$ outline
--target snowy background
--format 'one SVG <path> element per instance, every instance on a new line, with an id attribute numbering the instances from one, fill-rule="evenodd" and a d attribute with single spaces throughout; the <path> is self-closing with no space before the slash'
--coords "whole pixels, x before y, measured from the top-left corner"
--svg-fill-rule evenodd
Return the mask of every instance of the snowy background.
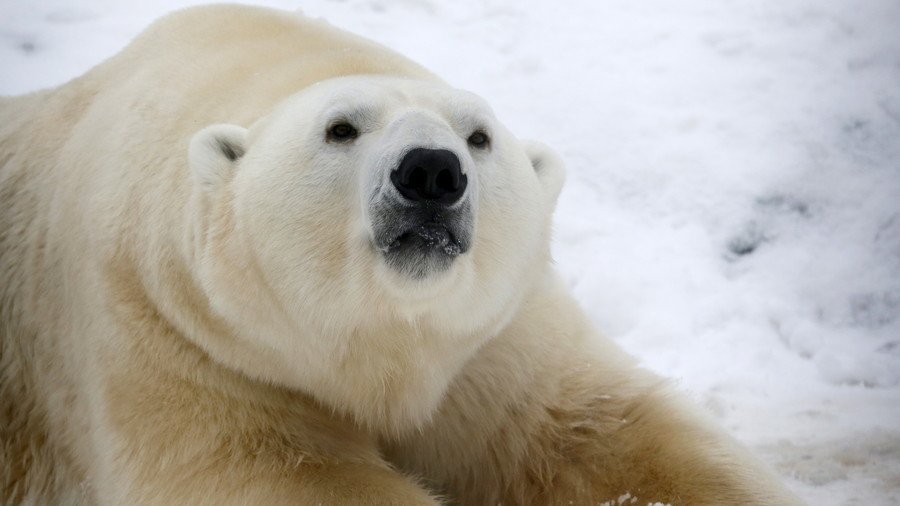
<path id="1" fill-rule="evenodd" d="M 264 2 L 272 6 L 301 11 L 381 42 L 415 59 L 457 86 L 486 96 L 501 119 L 522 137 L 541 139 L 556 148 L 567 163 L 569 177 L 556 215 L 555 256 L 568 283 L 599 326 L 652 369 L 674 378 L 726 427 L 781 473 L 788 485 L 810 503 L 828 505 L 900 505 L 900 1 L 585 0 L 561 2 L 478 0 L 306 0 Z M 63 83 L 119 50 L 151 20 L 192 1 L 116 2 L 110 0 L 0 0 L 0 94 L 16 94 Z"/>

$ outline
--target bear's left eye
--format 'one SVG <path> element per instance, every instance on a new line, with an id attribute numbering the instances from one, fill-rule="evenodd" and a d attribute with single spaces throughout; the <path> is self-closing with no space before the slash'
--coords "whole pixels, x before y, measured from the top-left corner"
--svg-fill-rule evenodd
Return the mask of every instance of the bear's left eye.
<path id="1" fill-rule="evenodd" d="M 479 148 L 484 148 L 488 146 L 490 140 L 487 134 L 480 130 L 474 132 L 468 137 L 467 141 L 472 147 Z"/>
<path id="2" fill-rule="evenodd" d="M 327 132 L 327 138 L 329 141 L 342 142 L 346 142 L 356 138 L 358 136 L 358 132 L 356 128 L 350 124 L 345 122 L 343 122 L 332 125 Z"/>

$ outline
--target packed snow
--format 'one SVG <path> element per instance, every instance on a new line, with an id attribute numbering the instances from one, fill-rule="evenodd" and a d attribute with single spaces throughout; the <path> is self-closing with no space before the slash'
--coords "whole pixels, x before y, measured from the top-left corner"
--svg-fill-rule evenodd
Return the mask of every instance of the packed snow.
<path id="1" fill-rule="evenodd" d="M 556 214 L 554 252 L 561 273 L 598 326 L 655 371 L 673 378 L 730 431 L 776 469 L 792 489 L 810 503 L 828 505 L 900 505 L 900 30 L 900 3 L 895 0 L 838 1 L 628 0 L 541 2 L 534 0 L 306 0 L 263 2 L 268 5 L 303 12 L 378 41 L 424 64 L 455 86 L 479 93 L 493 105 L 498 116 L 523 138 L 537 138 L 555 147 L 568 165 L 568 179 Z M 192 1 L 114 2 L 108 0 L 0 0 L 0 94 L 16 94 L 63 83 L 119 50 L 151 20 Z"/>

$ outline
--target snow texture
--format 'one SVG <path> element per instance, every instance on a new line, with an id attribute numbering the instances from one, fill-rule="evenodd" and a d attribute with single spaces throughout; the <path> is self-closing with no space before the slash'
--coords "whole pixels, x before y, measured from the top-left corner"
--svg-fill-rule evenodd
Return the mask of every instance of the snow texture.
<path id="1" fill-rule="evenodd" d="M 555 220 L 554 254 L 564 277 L 598 326 L 651 368 L 678 381 L 729 430 L 781 473 L 788 485 L 813 505 L 900 505 L 900 34 L 900 3 L 895 0 L 838 1 L 632 0 L 541 2 L 534 0 L 306 0 L 265 2 L 272 6 L 302 11 L 381 42 L 417 60 L 455 85 L 485 96 L 505 123 L 524 138 L 537 138 L 555 147 L 567 163 L 569 175 Z M 114 2 L 107 0 L 0 0 L 0 93 L 14 94 L 63 83 L 119 50 L 151 20 L 190 1 Z"/>

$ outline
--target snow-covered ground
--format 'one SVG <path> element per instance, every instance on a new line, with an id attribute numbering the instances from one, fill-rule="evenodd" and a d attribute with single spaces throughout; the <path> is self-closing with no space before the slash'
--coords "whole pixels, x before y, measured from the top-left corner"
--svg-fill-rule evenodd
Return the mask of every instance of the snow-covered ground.
<path id="1" fill-rule="evenodd" d="M 900 1 L 760 0 L 620 0 L 555 2 L 531 0 L 309 0 L 263 2 L 319 17 L 388 45 L 431 68 L 454 85 L 486 96 L 501 119 L 522 137 L 538 138 L 557 148 L 567 163 L 569 176 L 556 217 L 555 255 L 562 273 L 598 326 L 656 371 L 675 378 L 726 427 L 780 471 L 789 485 L 810 503 L 828 505 L 900 505 Z M 121 48 L 153 18 L 193 1 L 117 2 L 110 0 L 0 0 L 0 94 L 20 93 L 65 82 Z"/>

